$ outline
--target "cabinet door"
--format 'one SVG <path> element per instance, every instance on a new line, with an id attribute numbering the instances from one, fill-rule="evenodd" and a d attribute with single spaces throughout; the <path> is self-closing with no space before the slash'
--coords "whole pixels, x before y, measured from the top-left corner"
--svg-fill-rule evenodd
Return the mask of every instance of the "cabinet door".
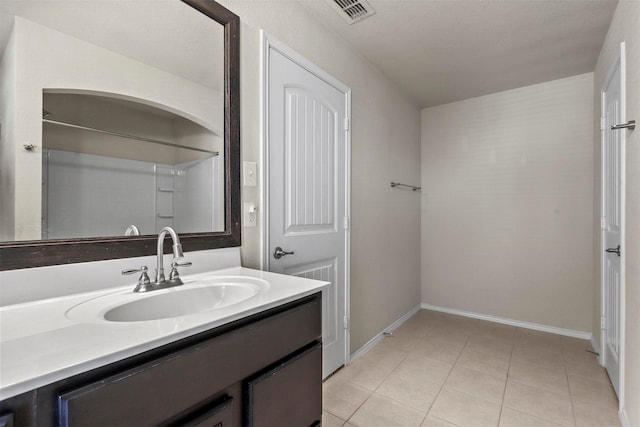
<path id="1" fill-rule="evenodd" d="M 34 418 L 35 398 L 35 392 L 29 392 L 5 400 L 0 403 L 0 427 L 12 427 L 16 426 L 20 427 L 35 426 L 37 425 Z"/>
<path id="2" fill-rule="evenodd" d="M 310 348 L 247 380 L 245 388 L 245 399 L 244 404 L 245 422 L 249 427 L 298 426 L 305 426 L 318 425 L 321 419 L 322 409 L 322 348 L 321 343 L 316 343 Z"/>

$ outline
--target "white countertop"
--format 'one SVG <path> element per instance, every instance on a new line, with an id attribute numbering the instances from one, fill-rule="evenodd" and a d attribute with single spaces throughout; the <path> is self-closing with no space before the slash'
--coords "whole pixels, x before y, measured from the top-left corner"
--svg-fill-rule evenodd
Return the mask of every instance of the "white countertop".
<path id="1" fill-rule="evenodd" d="M 262 279 L 269 282 L 269 287 L 248 300 L 224 308 L 173 318 L 137 322 L 75 321 L 66 316 L 71 308 L 91 299 L 133 289 L 134 284 L 120 287 L 0 307 L 0 400 L 14 396 L 74 375 L 100 367 L 160 346 L 277 306 L 322 290 L 329 283 L 240 267 L 235 267 L 200 274 L 184 276 L 185 286 L 189 286 L 188 281 L 203 276 L 244 276 Z"/>

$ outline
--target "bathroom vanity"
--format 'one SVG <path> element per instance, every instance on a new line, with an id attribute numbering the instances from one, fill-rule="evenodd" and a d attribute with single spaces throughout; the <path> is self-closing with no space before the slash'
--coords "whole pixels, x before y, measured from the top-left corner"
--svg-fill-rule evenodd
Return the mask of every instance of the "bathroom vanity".
<path id="1" fill-rule="evenodd" d="M 322 411 L 322 346 L 321 291 L 326 283 L 237 267 L 212 274 L 185 276 L 185 289 L 213 278 L 268 282 L 268 288 L 245 300 L 222 308 L 171 318 L 137 321 L 104 321 L 104 311 L 97 310 L 94 318 L 77 310 L 80 306 L 97 307 L 96 301 L 105 301 L 110 310 L 118 298 L 130 298 L 130 288 L 86 293 L 2 308 L 2 401 L 0 405 L 0 426 L 142 426 L 146 425 L 261 426 L 304 426 L 319 425 Z M 22 332 L 11 332 L 9 327 L 29 318 Z M 164 292 L 171 297 L 185 290 L 168 289 Z M 41 313 L 35 320 L 30 315 Z"/>
<path id="2" fill-rule="evenodd" d="M 91 426 L 108 425 L 307 426 L 321 423 L 322 346 L 321 292 L 328 283 L 240 268 L 241 223 L 240 154 L 240 17 L 213 0 L 183 0 L 158 4 L 106 2 L 104 8 L 88 3 L 83 11 L 76 1 L 15 7 L 9 48 L 13 69 L 30 71 L 19 87 L 10 81 L 17 120 L 7 132 L 15 143 L 16 161 L 8 172 L 21 188 L 1 200 L 10 220 L 0 243 L 0 426 Z M 111 231 L 102 230 L 103 220 L 79 232 L 78 221 L 99 215 L 86 214 L 67 223 L 73 232 L 58 233 L 44 226 L 42 219 L 49 202 L 64 200 L 52 186 L 49 197 L 41 197 L 43 169 L 53 165 L 43 161 L 43 149 L 57 149 L 52 131 L 68 130 L 59 139 L 68 142 L 72 136 L 102 149 L 108 147 L 110 153 L 84 152 L 78 154 L 121 159 L 125 152 L 148 167 L 167 166 L 165 173 L 152 177 L 154 188 L 132 193 L 141 184 L 122 173 L 109 175 L 121 185 L 121 191 L 109 191 L 108 205 L 127 214 Z M 165 227 L 176 227 L 191 266 L 183 285 L 139 294 L 120 272 L 155 265 L 161 268 L 163 254 L 172 252 L 162 237 Z M 202 179 L 189 181 L 202 196 L 197 198 L 218 214 L 184 202 L 184 181 L 163 179 L 181 173 L 191 157 L 148 159 L 160 146 L 217 156 L 218 173 L 202 173 Z M 155 227 L 141 225 L 130 199 L 141 201 L 146 197 L 167 202 L 159 205 L 148 199 L 143 206 L 153 210 Z M 194 217 L 175 215 L 182 206 L 191 214 L 206 212 L 207 226 L 197 226 Z M 79 191 L 71 191 L 78 206 L 96 202 Z M 176 63 L 201 70 L 188 75 L 171 67 Z M 49 212 L 47 223 L 56 224 L 56 215 L 67 221 L 69 214 Z M 100 158 L 97 170 L 123 162 Z M 141 226 L 140 235 L 127 233 L 136 222 Z M 85 114 L 78 115 L 64 109 L 71 106 Z M 64 176 L 74 182 L 80 174 L 70 173 Z M 144 55 L 131 56 L 130 47 Z M 99 213 L 114 219 L 106 208 Z M 119 205 L 122 196 L 132 196 Z"/>

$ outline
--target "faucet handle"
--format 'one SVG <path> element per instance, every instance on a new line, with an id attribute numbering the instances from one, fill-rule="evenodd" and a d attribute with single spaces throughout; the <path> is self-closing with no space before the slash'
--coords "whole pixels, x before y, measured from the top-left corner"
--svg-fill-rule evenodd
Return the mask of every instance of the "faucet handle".
<path id="1" fill-rule="evenodd" d="M 192 262 L 189 262 L 189 261 L 181 263 L 177 261 L 173 261 L 171 265 L 171 270 L 169 278 L 170 281 L 174 281 L 180 278 L 179 277 L 178 267 L 188 267 L 192 265 Z"/>
<path id="2" fill-rule="evenodd" d="M 133 292 L 145 292 L 151 289 L 151 282 L 147 272 L 148 268 L 146 266 L 142 266 L 138 269 L 126 269 L 121 271 L 122 275 L 128 275 L 133 274 L 137 272 L 142 272 L 138 280 L 138 283 Z"/>

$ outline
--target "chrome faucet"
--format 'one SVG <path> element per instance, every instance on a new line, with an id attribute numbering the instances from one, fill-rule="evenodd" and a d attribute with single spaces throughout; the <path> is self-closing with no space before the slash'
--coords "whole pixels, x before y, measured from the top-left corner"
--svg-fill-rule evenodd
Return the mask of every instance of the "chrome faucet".
<path id="1" fill-rule="evenodd" d="M 163 260 L 163 253 L 164 239 L 167 233 L 169 233 L 173 242 L 173 251 L 174 259 L 182 259 L 184 255 L 183 254 L 182 247 L 177 233 L 170 227 L 164 227 L 160 232 L 158 236 L 157 247 L 157 263 L 155 280 L 154 284 L 158 285 L 162 284 L 166 281 L 164 273 Z"/>
<path id="2" fill-rule="evenodd" d="M 173 228 L 169 227 L 164 227 L 160 232 L 158 236 L 157 249 L 157 262 L 155 282 L 152 284 L 157 288 L 163 288 L 182 285 L 183 283 L 179 276 L 178 267 L 192 266 L 191 262 L 180 263 L 177 261 L 184 257 L 179 237 Z M 173 243 L 173 257 L 172 268 L 168 281 L 165 277 L 163 263 L 163 253 L 164 239 L 167 233 L 171 236 Z"/>
<path id="3" fill-rule="evenodd" d="M 183 258 L 182 246 L 179 237 L 173 228 L 169 227 L 165 227 L 159 232 L 157 243 L 157 263 L 155 281 L 151 282 L 147 274 L 147 267 L 143 266 L 139 269 L 130 269 L 122 271 L 122 274 L 132 274 L 136 272 L 141 272 L 140 278 L 134 292 L 144 292 L 176 286 L 184 284 L 179 276 L 178 267 L 192 266 L 192 262 L 186 262 L 180 263 L 177 261 Z M 168 281 L 165 277 L 163 262 L 163 255 L 164 239 L 167 233 L 171 236 L 173 243 L 173 255 L 172 268 Z"/>

